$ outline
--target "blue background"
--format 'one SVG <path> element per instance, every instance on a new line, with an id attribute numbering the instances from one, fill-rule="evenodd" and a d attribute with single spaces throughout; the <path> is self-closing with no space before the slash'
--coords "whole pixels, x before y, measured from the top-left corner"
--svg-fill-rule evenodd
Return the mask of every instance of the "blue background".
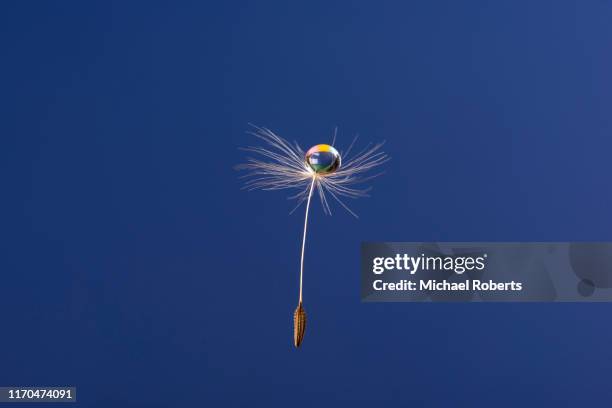
<path id="1" fill-rule="evenodd" d="M 0 385 L 77 385 L 81 407 L 245 406 L 368 406 L 372 403 L 418 406 L 610 406 L 611 306 L 600 304 L 361 304 L 359 297 L 359 245 L 361 241 L 411 241 L 612 240 L 611 150 L 612 146 L 612 3 L 601 1 L 243 2 L 3 2 L 0 10 L 1 134 Z M 345 147 L 357 132 L 363 142 L 384 140 L 392 158 L 383 177 L 373 181 L 373 197 L 350 203 L 362 218 L 356 220 L 337 206 L 333 217 L 324 217 L 319 202 L 314 202 L 305 272 L 305 304 L 310 322 L 302 350 L 293 350 L 291 317 L 297 299 L 302 210 L 291 216 L 284 192 L 244 192 L 234 166 L 245 159 L 238 147 L 257 143 L 245 132 L 250 121 L 306 146 L 330 141 L 333 128 L 339 126 L 338 147 Z"/>

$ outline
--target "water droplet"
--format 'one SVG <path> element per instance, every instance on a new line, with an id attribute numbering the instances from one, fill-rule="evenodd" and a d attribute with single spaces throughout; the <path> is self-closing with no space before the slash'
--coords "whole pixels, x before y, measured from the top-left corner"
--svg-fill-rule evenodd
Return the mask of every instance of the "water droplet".
<path id="1" fill-rule="evenodd" d="M 341 161 L 340 155 L 336 149 L 333 146 L 325 144 L 319 144 L 310 148 L 306 154 L 305 158 L 307 163 L 314 172 L 324 175 L 333 173 L 340 167 Z"/>

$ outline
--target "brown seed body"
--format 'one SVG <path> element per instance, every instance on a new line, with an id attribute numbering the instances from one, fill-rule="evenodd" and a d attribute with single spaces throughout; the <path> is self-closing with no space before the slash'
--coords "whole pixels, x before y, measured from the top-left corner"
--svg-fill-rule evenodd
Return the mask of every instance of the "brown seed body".
<path id="1" fill-rule="evenodd" d="M 301 301 L 298 305 L 294 313 L 294 343 L 295 347 L 299 348 L 303 340 L 305 332 L 306 324 L 306 314 Z"/>

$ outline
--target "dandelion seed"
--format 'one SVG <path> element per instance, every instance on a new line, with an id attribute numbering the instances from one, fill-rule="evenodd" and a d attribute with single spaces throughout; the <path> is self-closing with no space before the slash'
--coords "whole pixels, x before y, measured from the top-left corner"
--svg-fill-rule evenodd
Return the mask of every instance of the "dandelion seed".
<path id="1" fill-rule="evenodd" d="M 298 305 L 294 313 L 294 345 L 296 348 L 300 347 L 304 337 L 306 325 L 306 314 L 301 301 Z"/>
<path id="2" fill-rule="evenodd" d="M 369 188 L 359 188 L 355 187 L 381 174 L 365 175 L 390 159 L 381 149 L 384 143 L 369 145 L 349 160 L 349 155 L 356 140 L 355 138 L 344 154 L 335 148 L 336 131 L 331 145 L 321 144 L 313 146 L 305 153 L 297 143 L 292 144 L 268 129 L 254 126 L 250 133 L 264 142 L 267 147 L 248 147 L 243 150 L 256 154 L 259 158 L 248 158 L 246 163 L 239 165 L 238 169 L 248 171 L 244 176 L 246 180 L 244 188 L 250 190 L 258 189 L 265 190 L 296 189 L 296 193 L 289 197 L 298 201 L 291 214 L 306 201 L 304 225 L 302 241 L 300 265 L 299 302 L 294 314 L 294 346 L 300 347 L 305 333 L 306 317 L 303 305 L 303 282 L 304 258 L 309 212 L 312 196 L 316 189 L 325 214 L 331 215 L 331 207 L 328 199 L 328 195 L 352 215 L 358 217 L 340 198 L 356 198 L 368 196 Z"/>

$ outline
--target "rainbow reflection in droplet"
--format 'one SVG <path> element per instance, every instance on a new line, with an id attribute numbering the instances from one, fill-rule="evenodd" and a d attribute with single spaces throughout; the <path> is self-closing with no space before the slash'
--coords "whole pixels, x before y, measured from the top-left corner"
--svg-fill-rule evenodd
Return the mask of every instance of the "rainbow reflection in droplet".
<path id="1" fill-rule="evenodd" d="M 341 161 L 340 155 L 336 149 L 333 146 L 325 144 L 320 144 L 312 147 L 308 150 L 305 156 L 306 162 L 315 173 L 323 175 L 333 173 L 340 167 Z"/>

